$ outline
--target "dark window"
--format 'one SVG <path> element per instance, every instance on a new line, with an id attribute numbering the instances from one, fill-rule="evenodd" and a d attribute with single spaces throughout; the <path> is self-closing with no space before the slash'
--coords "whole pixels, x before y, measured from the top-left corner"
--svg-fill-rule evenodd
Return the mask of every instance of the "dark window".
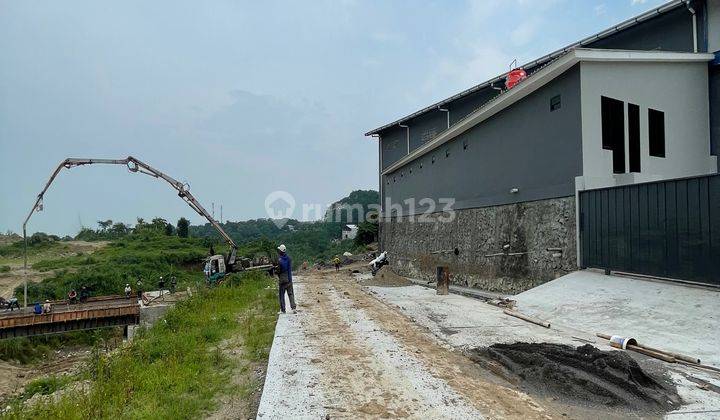
<path id="1" fill-rule="evenodd" d="M 641 170 L 640 133 L 640 109 L 638 105 L 628 103 L 628 130 L 629 152 L 629 168 L 630 172 L 640 172 Z"/>
<path id="2" fill-rule="evenodd" d="M 431 163 L 434 164 L 435 162 L 435 156 L 432 156 L 432 158 Z"/>
<path id="3" fill-rule="evenodd" d="M 423 165 L 421 162 L 419 165 L 419 169 L 422 169 Z"/>
<path id="4" fill-rule="evenodd" d="M 446 149 L 445 154 L 446 158 L 450 156 L 450 150 L 448 149 Z"/>
<path id="5" fill-rule="evenodd" d="M 649 143 L 649 155 L 657 157 L 665 157 L 665 135 L 664 112 L 652 109 L 648 109 L 648 121 Z"/>
<path id="6" fill-rule="evenodd" d="M 624 102 L 603 96 L 601 100 L 602 147 L 604 149 L 613 151 L 613 173 L 625 173 L 625 167 L 624 127 Z"/>
<path id="7" fill-rule="evenodd" d="M 467 150 L 468 146 L 468 141 L 469 140 L 465 139 L 463 141 L 463 150 Z"/>
<path id="8" fill-rule="evenodd" d="M 550 110 L 551 112 L 561 108 L 561 96 L 559 95 L 555 95 L 557 96 L 552 97 L 550 101 Z"/>

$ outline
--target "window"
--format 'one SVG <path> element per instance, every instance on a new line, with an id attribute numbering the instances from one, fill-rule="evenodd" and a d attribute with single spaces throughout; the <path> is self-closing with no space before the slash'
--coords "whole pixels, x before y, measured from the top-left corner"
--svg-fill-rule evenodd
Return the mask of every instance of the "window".
<path id="1" fill-rule="evenodd" d="M 559 95 L 555 95 L 557 96 L 552 97 L 550 101 L 550 110 L 551 112 L 557 110 L 561 108 L 561 96 Z"/>
<path id="2" fill-rule="evenodd" d="M 431 163 L 434 164 L 435 162 L 435 156 L 432 156 Z"/>
<path id="3" fill-rule="evenodd" d="M 665 135 L 664 112 L 652 109 L 648 109 L 648 120 L 649 142 L 649 155 L 656 157 L 666 157 L 665 150 Z"/>
<path id="4" fill-rule="evenodd" d="M 625 167 L 624 127 L 624 102 L 615 99 L 601 96 L 601 115 L 602 137 L 602 148 L 606 150 L 612 150 L 613 154 L 613 173 L 625 173 Z"/>
<path id="5" fill-rule="evenodd" d="M 421 162 L 419 165 L 419 169 L 422 169 L 423 165 Z"/>
<path id="6" fill-rule="evenodd" d="M 450 156 L 450 151 L 451 150 L 447 149 L 446 148 L 445 155 L 446 158 Z"/>
<path id="7" fill-rule="evenodd" d="M 468 141 L 469 140 L 465 139 L 463 141 L 463 150 L 467 150 L 468 146 Z"/>
<path id="8" fill-rule="evenodd" d="M 634 104 L 628 103 L 628 130 L 629 152 L 629 168 L 630 172 L 641 172 L 640 132 L 640 107 Z"/>

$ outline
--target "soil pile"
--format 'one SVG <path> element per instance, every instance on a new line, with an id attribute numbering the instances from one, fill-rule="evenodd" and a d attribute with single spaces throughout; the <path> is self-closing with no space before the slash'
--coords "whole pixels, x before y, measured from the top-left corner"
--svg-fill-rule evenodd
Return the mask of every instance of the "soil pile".
<path id="1" fill-rule="evenodd" d="M 373 278 L 366 281 L 363 284 L 371 286 L 392 287 L 408 286 L 414 284 L 406 278 L 398 275 L 392 271 L 388 265 L 384 265 L 386 266 L 381 267 Z"/>
<path id="2" fill-rule="evenodd" d="M 678 407 L 681 401 L 674 387 L 667 379 L 652 376 L 646 372 L 626 353 L 618 351 L 602 351 L 589 344 L 576 348 L 570 346 L 545 343 L 536 344 L 526 343 L 513 344 L 496 344 L 484 349 L 476 349 L 472 356 L 478 361 L 485 361 L 489 359 L 499 363 L 506 370 L 503 376 L 519 378 L 518 382 L 529 392 L 586 404 L 606 406 L 636 411 L 665 412 Z"/>

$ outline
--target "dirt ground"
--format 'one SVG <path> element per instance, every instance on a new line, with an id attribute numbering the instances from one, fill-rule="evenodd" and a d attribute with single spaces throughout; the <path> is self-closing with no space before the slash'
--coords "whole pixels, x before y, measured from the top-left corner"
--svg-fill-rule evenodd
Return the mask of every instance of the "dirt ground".
<path id="1" fill-rule="evenodd" d="M 56 352 L 49 358 L 41 362 L 25 365 L 17 363 L 4 361 L 0 361 L 0 371 L 2 371 L 2 375 L 0 375 L 0 402 L 10 397 L 19 394 L 27 383 L 37 378 L 55 375 L 71 374 L 77 371 L 90 356 L 91 352 L 88 347 L 79 347 L 68 349 L 64 349 Z"/>
<path id="2" fill-rule="evenodd" d="M 339 272 L 309 270 L 295 281 L 299 314 L 280 315 L 259 412 L 258 418 L 318 417 L 329 418 L 554 418 L 625 418 L 622 414 L 586 406 L 579 407 L 550 397 L 531 397 L 518 386 L 474 361 L 464 353 L 438 340 L 425 328 L 420 326 L 400 311 L 376 298 L 355 279 L 347 268 Z"/>

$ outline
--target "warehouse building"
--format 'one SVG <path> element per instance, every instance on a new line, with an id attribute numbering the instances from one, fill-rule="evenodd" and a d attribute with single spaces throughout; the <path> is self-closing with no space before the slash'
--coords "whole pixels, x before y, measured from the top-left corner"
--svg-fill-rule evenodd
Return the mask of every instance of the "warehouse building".
<path id="1" fill-rule="evenodd" d="M 455 283 L 504 292 L 518 292 L 585 266 L 711 283 L 720 281 L 720 272 L 709 262 L 720 257 L 720 188 L 717 154 L 720 139 L 720 1 L 671 2 L 520 67 L 527 76 L 512 87 L 504 74 L 365 134 L 379 138 L 380 186 L 383 217 L 380 227 L 381 247 L 389 252 L 394 269 L 408 276 L 432 279 L 438 266 L 449 266 Z M 453 217 L 441 209 L 452 201 Z"/>

